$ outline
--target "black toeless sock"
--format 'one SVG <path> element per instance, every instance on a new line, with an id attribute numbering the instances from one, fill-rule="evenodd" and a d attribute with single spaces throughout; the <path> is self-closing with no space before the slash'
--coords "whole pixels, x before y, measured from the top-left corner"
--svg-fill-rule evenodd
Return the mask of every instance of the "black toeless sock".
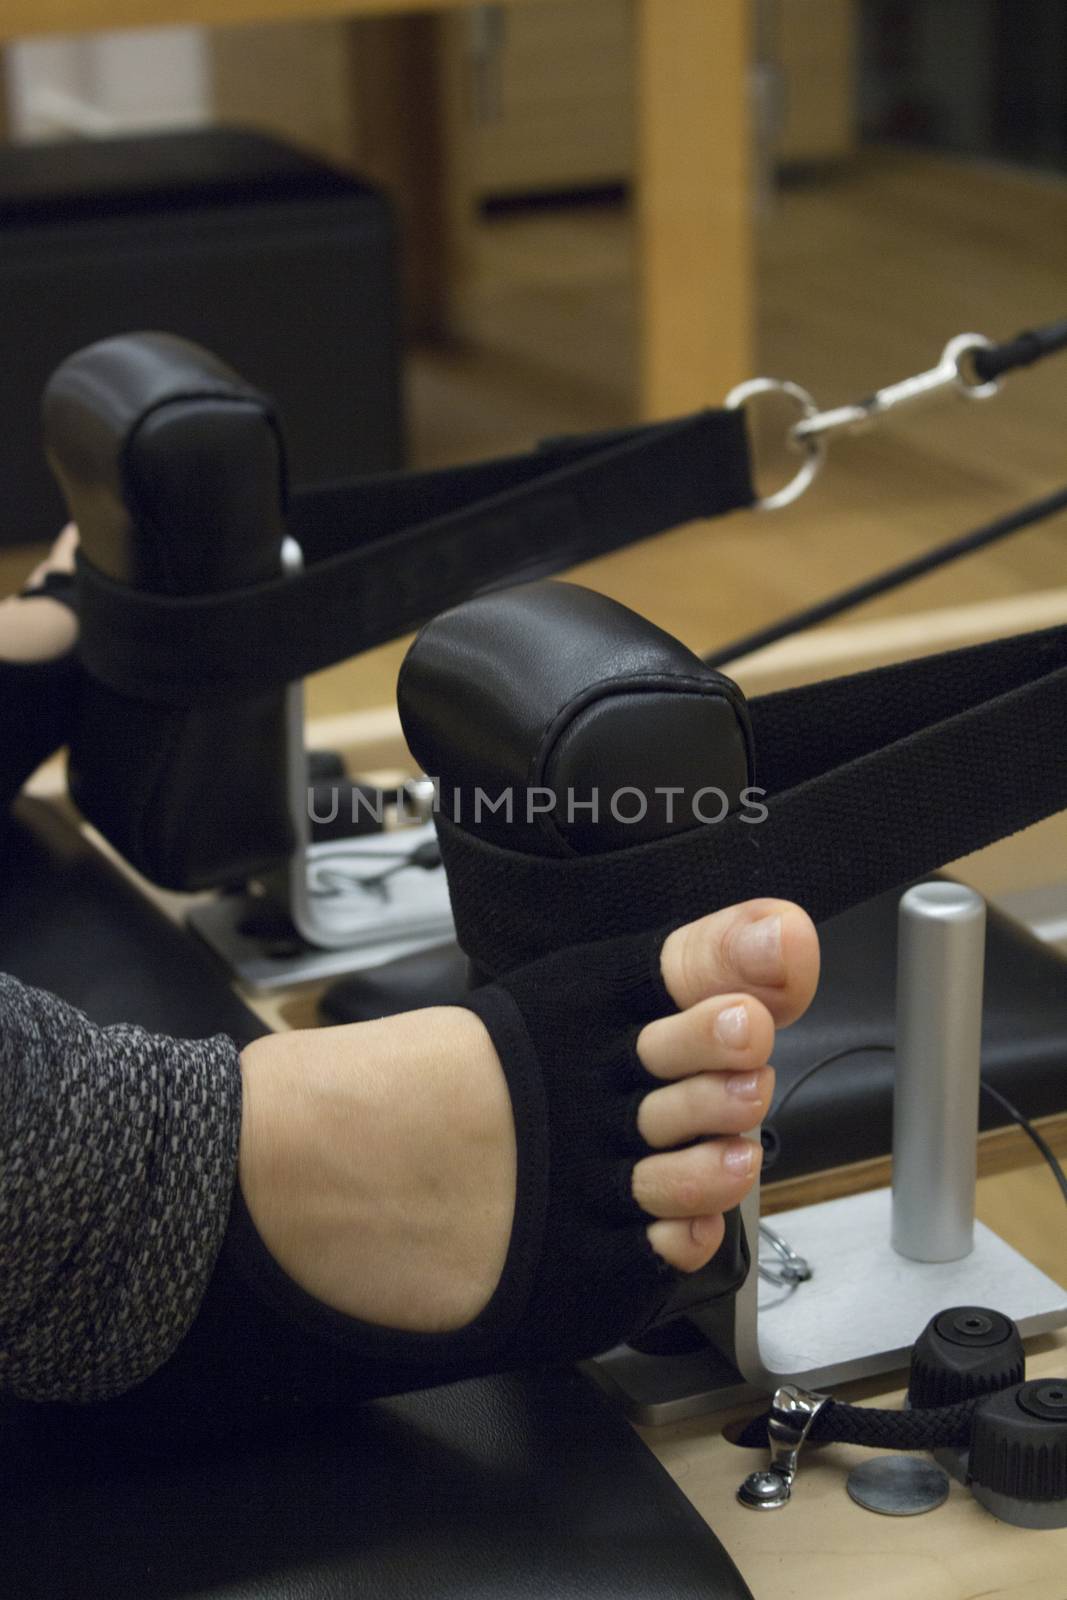
<path id="1" fill-rule="evenodd" d="M 136 1390 L 110 1405 L 150 1428 L 165 1420 L 171 1437 L 177 1420 L 193 1433 L 255 1425 L 300 1408 L 344 1403 L 518 1367 L 592 1356 L 655 1324 L 684 1280 L 652 1250 L 645 1231 L 650 1220 L 631 1197 L 632 1166 L 649 1151 L 635 1127 L 640 1098 L 658 1084 L 639 1063 L 634 1043 L 643 1024 L 676 1010 L 659 976 L 660 935 L 605 941 L 558 953 L 473 993 L 467 1003 L 486 1025 L 505 1071 L 513 1109 L 518 1163 L 513 1232 L 500 1284 L 483 1312 L 470 1325 L 450 1333 L 414 1333 L 370 1325 L 329 1308 L 303 1291 L 269 1255 L 237 1191 L 219 1259 L 197 1318 L 171 1360 Z M 718 1256 L 720 1293 L 733 1292 L 746 1269 L 736 1240 Z M 353 1262 L 358 1263 L 360 1238 L 352 1238 Z M 710 1298 L 705 1276 L 700 1299 Z"/>

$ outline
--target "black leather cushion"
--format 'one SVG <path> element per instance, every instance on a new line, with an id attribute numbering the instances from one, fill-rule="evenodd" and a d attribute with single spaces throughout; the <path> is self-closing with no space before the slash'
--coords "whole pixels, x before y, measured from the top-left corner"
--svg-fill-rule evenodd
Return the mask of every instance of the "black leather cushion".
<path id="1" fill-rule="evenodd" d="M 511 849 L 557 855 L 615 850 L 694 827 L 693 798 L 699 790 L 718 785 L 735 809 L 750 774 L 749 730 L 743 699 L 738 688 L 663 630 L 603 595 L 567 582 L 535 582 L 480 597 L 443 613 L 422 629 L 405 657 L 398 683 L 398 705 L 410 749 L 425 772 L 440 780 L 440 808 L 462 826 Z M 475 813 L 479 790 L 495 802 L 510 790 L 513 809 Z M 595 790 L 599 810 L 592 814 L 586 805 Z M 526 801 L 528 790 L 537 809 L 531 820 Z"/>
<path id="2" fill-rule="evenodd" d="M 0 1587 L 11 1600 L 345 1600 L 457 1600 L 477 1595 L 512 1600 L 751 1600 L 750 1592 L 717 1539 L 611 1404 L 573 1370 L 547 1370 L 455 1385 L 321 1418 L 256 1445 L 176 1454 L 162 1438 L 149 1458 L 100 1433 L 91 1414 L 35 1416 L 24 1406 L 0 1411 Z"/>
<path id="3" fill-rule="evenodd" d="M 243 1044 L 270 1031 L 236 996 L 208 951 L 154 907 L 51 804 L 24 797 L 16 805 L 14 817 L 0 830 L 0 969 L 33 986 L 48 990 L 81 1009 L 97 1024 L 129 1022 L 179 1037 L 206 1037 L 222 1031 Z"/>
<path id="4" fill-rule="evenodd" d="M 102 341 L 70 358 L 53 374 L 44 399 L 47 452 L 81 536 L 81 557 L 106 576 L 133 587 L 171 596 L 220 592 L 277 575 L 281 564 L 286 486 L 283 440 L 269 403 L 208 352 L 167 335 L 136 335 Z M 284 694 L 272 691 L 236 705 L 179 711 L 120 695 L 87 675 L 70 750 L 70 790 L 81 810 L 134 866 L 163 887 L 192 890 L 245 879 L 284 860 L 293 843 L 285 780 L 286 730 Z"/>

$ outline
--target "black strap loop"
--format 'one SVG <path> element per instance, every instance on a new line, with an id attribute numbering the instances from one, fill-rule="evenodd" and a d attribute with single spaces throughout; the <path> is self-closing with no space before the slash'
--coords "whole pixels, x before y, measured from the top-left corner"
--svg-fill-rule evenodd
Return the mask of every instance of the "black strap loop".
<path id="1" fill-rule="evenodd" d="M 740 412 L 707 410 L 679 420 L 584 439 L 562 440 L 530 455 L 437 473 L 377 479 L 308 493 L 294 500 L 292 527 L 308 562 L 302 573 L 218 595 L 173 597 L 133 590 L 79 560 L 82 659 L 95 678 L 131 697 L 173 706 L 255 697 L 405 633 L 442 610 L 484 589 L 544 576 L 689 521 L 753 504 L 744 416 Z"/>
<path id="2" fill-rule="evenodd" d="M 603 938 L 677 925 L 722 906 L 763 895 L 797 900 L 819 922 L 1067 807 L 1067 625 L 766 696 L 750 703 L 757 764 L 756 782 L 766 789 L 767 820 L 751 822 L 747 808 L 722 822 L 611 854 L 564 859 L 532 856 L 486 844 L 439 816 L 438 823 L 462 948 L 482 969 L 494 974 L 589 937 L 589 906 Z"/>

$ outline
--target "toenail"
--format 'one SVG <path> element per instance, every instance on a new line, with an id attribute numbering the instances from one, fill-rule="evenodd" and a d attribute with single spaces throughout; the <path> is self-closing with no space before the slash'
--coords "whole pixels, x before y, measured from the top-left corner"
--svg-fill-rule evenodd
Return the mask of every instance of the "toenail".
<path id="1" fill-rule="evenodd" d="M 725 1086 L 727 1094 L 744 1101 L 755 1102 L 761 1100 L 763 1091 L 762 1076 L 759 1072 L 733 1074 L 726 1077 Z"/>
<path id="2" fill-rule="evenodd" d="M 754 1158 L 755 1148 L 751 1141 L 743 1140 L 728 1145 L 724 1151 L 722 1159 L 723 1166 L 731 1175 L 738 1176 L 746 1175 L 751 1172 Z"/>
<path id="3" fill-rule="evenodd" d="M 741 1004 L 735 1004 L 722 1009 L 715 1020 L 715 1032 L 719 1040 L 727 1046 L 737 1049 L 742 1048 L 748 1044 L 750 1035 L 750 1025 L 747 1007 Z"/>
<path id="4" fill-rule="evenodd" d="M 694 1218 L 690 1224 L 690 1231 L 693 1242 L 700 1246 L 705 1246 L 712 1243 L 717 1237 L 720 1227 L 720 1216 L 706 1216 Z"/>
<path id="5" fill-rule="evenodd" d="M 782 950 L 782 929 L 781 916 L 776 914 L 745 925 L 738 930 L 734 942 L 734 953 L 741 976 L 750 982 L 764 984 L 781 984 L 786 976 Z"/>

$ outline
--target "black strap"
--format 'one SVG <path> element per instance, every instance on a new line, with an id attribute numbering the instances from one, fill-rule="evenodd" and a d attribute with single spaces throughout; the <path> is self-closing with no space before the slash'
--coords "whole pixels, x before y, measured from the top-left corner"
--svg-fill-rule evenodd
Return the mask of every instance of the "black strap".
<path id="1" fill-rule="evenodd" d="M 133 590 L 79 559 L 82 659 L 95 678 L 132 697 L 177 706 L 260 695 L 396 637 L 477 591 L 544 576 L 683 523 L 747 506 L 754 502 L 743 413 L 707 410 L 679 420 L 552 444 L 530 455 L 437 473 L 392 476 L 305 494 L 294 501 L 292 526 L 306 553 L 304 572 L 219 595 L 175 597 Z"/>
<path id="2" fill-rule="evenodd" d="M 806 1436 L 807 1442 L 812 1444 L 847 1443 L 872 1448 L 910 1451 L 969 1446 L 971 1438 L 975 1411 L 983 1395 L 947 1406 L 904 1410 L 853 1406 L 830 1399 L 817 1414 Z M 746 1448 L 764 1448 L 768 1445 L 768 1412 L 746 1424 L 736 1443 Z"/>
<path id="3" fill-rule="evenodd" d="M 747 809 L 721 822 L 612 854 L 561 859 L 528 855 L 487 844 L 440 817 L 439 828 L 461 946 L 479 967 L 494 974 L 589 937 L 591 905 L 603 938 L 676 925 L 725 905 L 763 894 L 797 900 L 819 921 L 900 885 L 1067 807 L 1067 625 L 765 696 L 750 703 L 757 768 L 754 780 L 767 790 L 767 820 L 746 822 Z"/>
<path id="4" fill-rule="evenodd" d="M 991 347 L 977 349 L 971 358 L 976 375 L 982 382 L 990 381 L 1008 372 L 1034 363 L 1067 348 L 1067 318 L 1056 322 L 1022 332 L 1009 340 Z"/>

